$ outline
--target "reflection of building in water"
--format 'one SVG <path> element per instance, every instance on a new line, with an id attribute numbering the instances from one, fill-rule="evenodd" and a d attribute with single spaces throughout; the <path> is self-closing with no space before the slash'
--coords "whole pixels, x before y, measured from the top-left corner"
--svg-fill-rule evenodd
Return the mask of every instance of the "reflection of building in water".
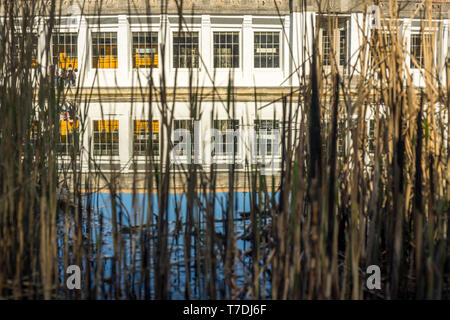
<path id="1" fill-rule="evenodd" d="M 103 3 L 101 16 L 96 16 L 97 9 L 91 1 L 76 24 L 65 18 L 58 20 L 57 31 L 51 38 L 51 61 L 61 69 L 78 69 L 77 82 L 92 98 L 87 119 L 88 135 L 84 135 L 83 154 L 91 153 L 99 164 L 114 162 L 126 171 L 133 167 L 130 163 L 144 161 L 145 155 L 152 154 L 157 159 L 169 149 L 169 143 L 160 143 L 171 138 L 161 122 L 161 101 L 158 94 L 153 94 L 152 115 L 148 112 L 150 75 L 153 87 L 160 90 L 163 71 L 168 101 L 172 101 L 176 90 L 176 103 L 172 127 L 191 129 L 191 119 L 200 120 L 200 137 L 204 137 L 208 129 L 229 130 L 230 126 L 244 131 L 253 128 L 262 139 L 245 138 L 229 142 L 223 141 L 220 147 L 224 150 L 238 149 L 232 154 L 235 161 L 243 166 L 251 149 L 262 159 L 262 154 L 278 163 L 282 155 L 271 142 L 272 133 L 287 126 L 282 121 L 282 94 L 289 94 L 291 87 L 298 88 L 304 80 L 297 74 L 308 74 L 315 35 L 318 40 L 317 55 L 326 73 L 335 65 L 343 75 L 353 75 L 355 80 L 361 71 L 360 59 L 367 55 L 370 63 L 379 63 L 379 55 L 391 52 L 392 45 L 403 44 L 406 49 L 405 61 L 416 87 L 424 86 L 423 70 L 428 57 L 438 79 L 445 81 L 445 65 L 449 44 L 449 2 L 437 0 L 433 5 L 433 20 L 425 26 L 418 17 L 424 11 L 418 9 L 414 17 L 419 1 L 398 1 L 404 6 L 398 19 L 392 19 L 387 15 L 388 5 L 381 6 L 381 21 L 375 22 L 366 15 L 364 2 L 353 0 L 331 1 L 333 14 L 319 15 L 315 1 L 307 1 L 303 7 L 298 2 L 276 1 L 243 0 L 218 2 L 206 0 L 184 3 L 185 16 L 180 21 L 175 4 L 170 4 L 166 14 L 162 14 L 160 1 L 136 1 L 118 0 Z M 195 114 L 191 113 L 190 84 L 204 88 L 198 97 L 201 101 Z M 338 155 L 345 155 L 347 133 L 339 129 L 347 126 L 347 122 L 339 122 Z M 233 86 L 233 111 L 227 111 L 227 88 L 231 75 Z M 374 124 L 367 119 L 367 131 L 369 150 L 374 151 L 373 138 Z M 360 52 L 365 37 L 371 41 L 375 49 L 368 52 Z M 265 148 L 248 146 L 262 140 L 270 142 Z M 45 35 L 39 34 L 39 49 L 45 47 Z M 229 157 L 216 157 L 225 164 L 229 164 Z M 371 30 L 366 20 L 380 28 Z M 129 89 L 141 85 L 143 90 Z M 199 138 L 201 145 L 207 143 Z M 66 133 L 74 130 L 67 127 Z"/>

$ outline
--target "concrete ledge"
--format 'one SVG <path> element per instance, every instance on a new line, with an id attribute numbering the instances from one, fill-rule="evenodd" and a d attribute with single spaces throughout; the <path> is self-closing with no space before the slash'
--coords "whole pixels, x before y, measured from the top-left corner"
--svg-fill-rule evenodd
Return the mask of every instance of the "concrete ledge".
<path id="1" fill-rule="evenodd" d="M 82 174 L 82 186 L 89 186 L 89 190 L 83 189 L 82 192 L 110 192 L 112 186 L 117 193 L 157 193 L 158 186 L 154 175 L 152 191 L 147 188 L 149 176 L 149 173 L 106 173 L 101 174 Z M 247 192 L 251 191 L 249 187 L 249 180 L 252 176 L 252 172 L 240 172 L 238 171 L 234 173 L 234 185 L 230 188 L 229 172 L 216 172 L 214 181 L 208 172 L 202 171 L 197 174 L 196 191 L 201 192 L 205 191 L 208 192 L 225 192 L 234 191 Z M 184 193 L 188 191 L 187 175 L 181 172 L 173 173 L 169 173 L 169 191 L 176 193 Z M 269 176 L 262 176 L 266 178 L 264 189 L 267 188 L 269 192 L 275 190 L 279 187 L 280 177 L 280 172 Z M 68 188 L 73 187 L 72 180 L 66 180 Z M 256 180 L 257 187 L 261 181 L 257 175 Z M 158 180 L 162 182 L 161 175 Z"/>

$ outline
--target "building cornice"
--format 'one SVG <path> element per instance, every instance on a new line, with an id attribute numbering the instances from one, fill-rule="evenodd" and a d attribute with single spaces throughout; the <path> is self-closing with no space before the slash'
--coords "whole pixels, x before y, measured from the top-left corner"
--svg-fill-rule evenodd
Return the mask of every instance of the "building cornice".
<path id="1" fill-rule="evenodd" d="M 365 12 L 366 6 L 373 3 L 379 3 L 383 13 L 389 14 L 389 0 L 333 0 L 320 2 L 311 0 L 182 0 L 65 0 L 43 0 L 34 2 L 35 12 L 41 15 L 49 15 L 53 3 L 55 15 L 65 16 L 72 14 L 73 8 L 79 8 L 81 15 L 140 15 L 179 14 L 181 9 L 182 14 L 237 15 L 284 15 L 294 12 L 301 12 L 305 11 L 327 13 L 358 13 Z M 400 18 L 405 17 L 409 18 L 423 1 L 419 0 L 399 0 L 397 12 Z M 434 17 L 449 18 L 450 0 L 432 0 L 432 11 Z M 31 3 L 27 0 L 20 0 L 15 2 L 16 9 L 20 7 L 20 2 Z M 1 5 L 0 12 L 3 17 L 5 6 Z M 21 14 L 19 9 L 17 15 Z"/>

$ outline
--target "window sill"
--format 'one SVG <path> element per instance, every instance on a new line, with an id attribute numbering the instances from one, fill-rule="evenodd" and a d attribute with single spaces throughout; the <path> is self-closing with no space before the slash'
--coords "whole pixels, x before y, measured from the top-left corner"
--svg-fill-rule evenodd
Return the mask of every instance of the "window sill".
<path id="1" fill-rule="evenodd" d="M 253 71 L 256 72 L 278 72 L 276 73 L 282 72 L 282 69 L 280 68 L 253 68 Z"/>
<path id="2" fill-rule="evenodd" d="M 133 159 L 139 162 L 144 162 L 148 159 L 153 158 L 155 160 L 159 160 L 160 158 L 160 156 L 158 155 L 153 155 L 155 156 L 151 155 L 148 156 L 144 155 L 132 155 Z"/>
<path id="3" fill-rule="evenodd" d="M 119 161 L 120 159 L 120 155 L 94 155 L 96 154 L 92 155 L 93 158 L 98 159 L 102 161 Z"/>
<path id="4" fill-rule="evenodd" d="M 131 69 L 135 72 L 140 71 L 149 71 L 153 69 L 154 70 L 158 70 L 161 68 L 157 67 L 152 67 L 154 68 L 135 68 Z"/>

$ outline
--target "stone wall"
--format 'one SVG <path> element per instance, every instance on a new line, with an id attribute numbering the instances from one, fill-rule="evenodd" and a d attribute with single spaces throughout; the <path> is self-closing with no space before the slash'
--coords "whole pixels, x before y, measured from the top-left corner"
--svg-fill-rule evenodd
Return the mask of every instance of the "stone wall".
<path id="1" fill-rule="evenodd" d="M 104 14 L 124 14 L 128 13 L 135 14 L 159 14 L 162 12 L 166 12 L 170 14 L 178 14 L 179 8 L 182 2 L 183 13 L 188 14 L 194 12 L 194 14 L 235 14 L 245 12 L 248 14 L 275 14 L 279 11 L 282 14 L 289 13 L 289 1 L 281 0 L 184 0 L 182 1 L 170 0 L 78 0 L 61 0 L 63 14 L 71 3 L 79 5 L 84 14 L 98 14 L 100 10 Z"/>
<path id="2" fill-rule="evenodd" d="M 297 12 L 304 11 L 330 13 L 342 13 L 363 12 L 367 4 L 379 2 L 385 15 L 389 15 L 389 0 L 326 0 L 320 1 L 310 0 L 197 0 L 76 0 L 56 0 L 56 14 L 68 15 L 68 8 L 78 6 L 83 14 L 90 15 L 113 15 L 122 14 L 143 15 L 167 13 L 172 14 L 178 14 L 180 5 L 182 2 L 182 13 L 187 14 L 233 15 L 237 14 L 260 15 L 285 15 L 292 11 Z M 422 0 L 398 0 L 399 16 L 407 19 L 412 16 Z M 433 18 L 450 18 L 450 0 L 433 0 Z M 40 8 L 48 12 L 53 0 L 42 0 Z M 2 16 L 4 9 L 3 3 L 0 12 Z M 420 10 L 416 16 L 420 18 Z"/>

